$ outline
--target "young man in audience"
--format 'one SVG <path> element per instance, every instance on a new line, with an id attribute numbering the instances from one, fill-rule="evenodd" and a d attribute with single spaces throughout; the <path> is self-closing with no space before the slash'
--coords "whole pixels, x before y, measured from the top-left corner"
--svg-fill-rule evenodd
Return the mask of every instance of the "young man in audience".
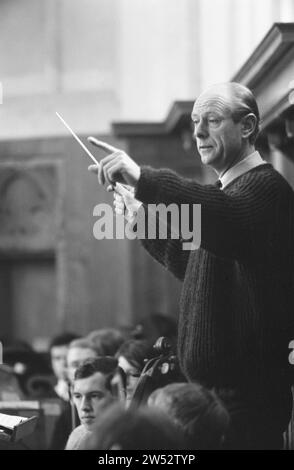
<path id="1" fill-rule="evenodd" d="M 92 430 L 103 408 L 115 398 L 112 397 L 111 382 L 113 377 L 117 369 L 117 360 L 111 357 L 102 356 L 85 360 L 75 371 L 72 393 L 73 401 L 77 409 L 81 424 L 73 430 L 66 445 L 66 450 L 78 450 L 83 449 L 83 444 L 85 439 Z"/>

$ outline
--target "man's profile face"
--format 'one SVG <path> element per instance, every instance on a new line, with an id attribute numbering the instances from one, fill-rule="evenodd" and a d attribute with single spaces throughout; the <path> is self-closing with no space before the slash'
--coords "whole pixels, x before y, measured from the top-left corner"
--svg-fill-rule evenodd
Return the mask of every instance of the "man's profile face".
<path id="1" fill-rule="evenodd" d="M 68 379 L 69 379 L 71 383 L 73 383 L 74 375 L 76 370 L 86 358 L 87 359 L 98 357 L 95 351 L 90 348 L 72 347 L 73 348 L 69 348 L 67 355 L 67 369 Z"/>
<path id="2" fill-rule="evenodd" d="M 232 118 L 232 112 L 234 104 L 234 95 L 227 90 L 214 86 L 199 96 L 194 105 L 191 117 L 194 124 L 194 135 L 196 139 L 198 149 L 203 164 L 212 166 L 219 174 L 225 171 L 240 155 L 242 151 L 243 142 L 241 130 L 241 123 L 235 123 Z"/>
<path id="3" fill-rule="evenodd" d="M 73 400 L 78 412 L 81 423 L 85 426 L 87 430 L 91 430 L 96 423 L 101 412 L 106 399 L 111 397 L 111 392 L 106 387 L 106 382 L 107 376 L 99 372 L 97 372 L 89 377 L 75 380 L 73 387 Z"/>
<path id="4" fill-rule="evenodd" d="M 53 346 L 50 351 L 52 368 L 55 376 L 59 380 L 63 379 L 64 381 L 67 377 L 67 358 L 68 346 L 66 345 L 62 345 L 58 346 Z"/>

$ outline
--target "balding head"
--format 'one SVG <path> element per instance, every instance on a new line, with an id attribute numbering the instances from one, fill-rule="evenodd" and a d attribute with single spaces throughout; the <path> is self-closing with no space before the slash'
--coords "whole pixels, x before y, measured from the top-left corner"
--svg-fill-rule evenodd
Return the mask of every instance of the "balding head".
<path id="1" fill-rule="evenodd" d="M 259 113 L 255 98 L 249 89 L 240 84 L 231 82 L 218 84 L 211 86 L 198 97 L 194 105 L 191 117 L 195 126 L 194 135 L 197 142 L 197 147 L 203 163 L 212 166 L 219 175 L 221 175 L 230 168 L 249 155 L 254 152 L 254 145 L 259 129 Z"/>
<path id="2" fill-rule="evenodd" d="M 248 87 L 236 82 L 225 82 L 223 83 L 213 84 L 200 94 L 194 105 L 200 107 L 209 101 L 214 103 L 216 102 L 223 105 L 224 109 L 226 109 L 228 113 L 231 113 L 234 122 L 238 122 L 245 116 L 251 113 L 256 117 L 256 124 L 254 130 L 249 138 L 250 143 L 254 144 L 259 132 L 260 118 L 258 106 L 255 97 Z"/>

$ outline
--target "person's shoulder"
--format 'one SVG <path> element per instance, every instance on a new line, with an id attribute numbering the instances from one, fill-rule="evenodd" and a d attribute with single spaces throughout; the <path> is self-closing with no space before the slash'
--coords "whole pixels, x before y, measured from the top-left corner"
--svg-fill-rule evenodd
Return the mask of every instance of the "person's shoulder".
<path id="1" fill-rule="evenodd" d="M 265 164 L 267 165 L 263 165 L 266 167 L 263 174 L 263 177 L 267 183 L 274 185 L 277 189 L 277 190 L 283 192 L 284 194 L 294 198 L 294 192 L 292 187 L 283 175 L 278 171 L 270 164 Z"/>
<path id="2" fill-rule="evenodd" d="M 86 430 L 85 431 L 85 426 L 82 424 L 80 424 L 80 425 L 73 429 L 72 433 L 70 434 L 75 435 L 79 435 L 84 434 Z"/>
<path id="3" fill-rule="evenodd" d="M 81 424 L 74 429 L 69 436 L 66 446 L 66 450 L 73 450 L 78 448 L 82 439 L 87 435 L 87 430 L 86 430 L 84 425 Z"/>
<path id="4" fill-rule="evenodd" d="M 247 186 L 253 188 L 257 186 L 260 189 L 264 188 L 265 190 L 270 188 L 278 193 L 282 192 L 289 195 L 290 197 L 294 197 L 294 193 L 293 189 L 288 182 L 281 173 L 276 170 L 270 163 L 265 163 L 254 168 L 248 171 L 239 177 L 236 181 L 236 186 Z"/>

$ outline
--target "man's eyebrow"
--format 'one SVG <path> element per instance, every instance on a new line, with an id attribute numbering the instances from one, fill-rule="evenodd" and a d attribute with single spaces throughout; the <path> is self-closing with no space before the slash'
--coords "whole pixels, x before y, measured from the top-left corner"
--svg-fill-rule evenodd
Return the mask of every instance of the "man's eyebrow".
<path id="1" fill-rule="evenodd" d="M 92 397 L 90 396 L 96 395 L 100 396 L 104 396 L 105 394 L 103 391 L 99 390 L 100 391 L 96 390 L 98 391 L 93 391 L 88 393 L 87 396 Z"/>

